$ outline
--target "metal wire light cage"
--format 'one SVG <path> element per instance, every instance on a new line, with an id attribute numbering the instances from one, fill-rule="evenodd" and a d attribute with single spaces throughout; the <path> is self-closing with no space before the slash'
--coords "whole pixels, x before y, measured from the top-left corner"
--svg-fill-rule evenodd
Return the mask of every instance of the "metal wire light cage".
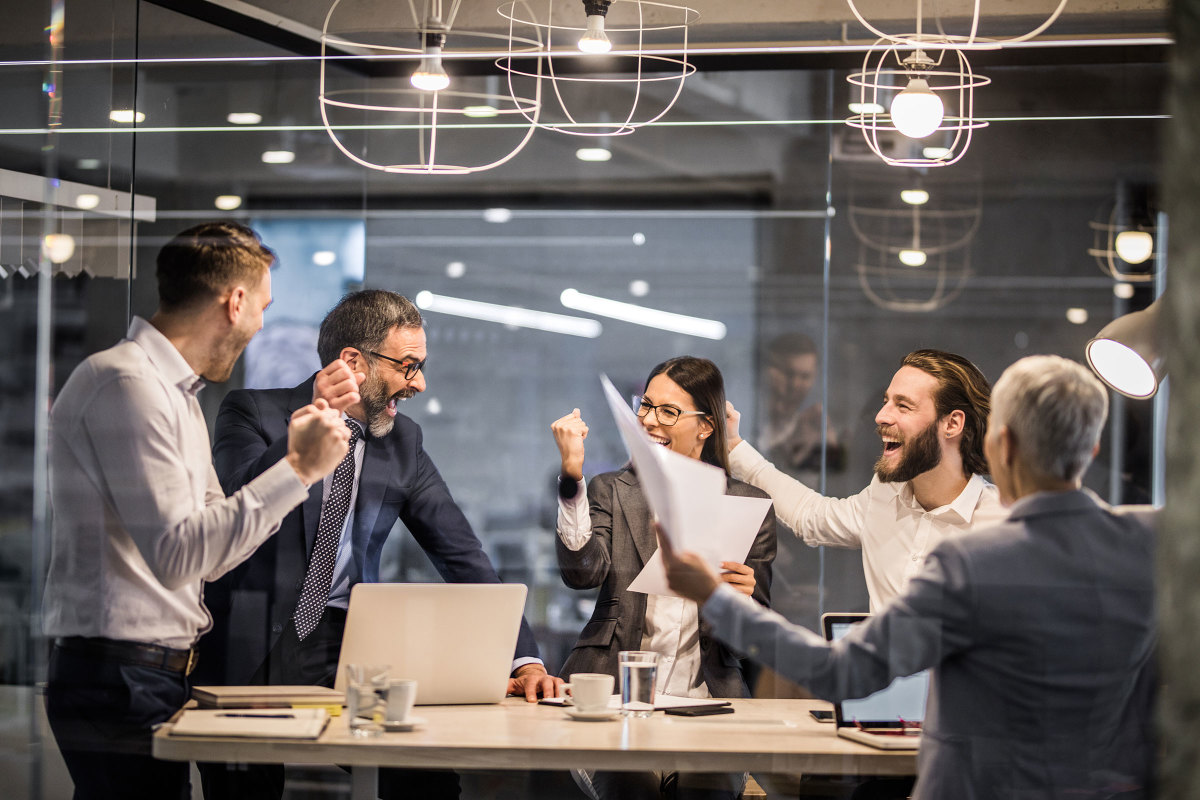
<path id="1" fill-rule="evenodd" d="M 356 0 L 334 0 L 325 19 L 321 37 L 319 104 L 324 127 L 338 149 L 351 160 L 367 168 L 389 173 L 436 175 L 464 174 L 492 169 L 506 163 L 524 148 L 535 130 L 541 107 L 540 82 L 534 84 L 532 96 L 520 96 L 503 90 L 494 63 L 499 51 L 535 56 L 543 49 L 540 39 L 496 32 L 459 30 L 453 26 L 462 0 L 407 1 L 409 15 L 397 25 L 370 23 L 369 30 L 356 29 L 351 20 L 362 19 L 346 11 Z M 448 87 L 434 91 L 419 89 L 410 84 L 410 75 L 435 63 L 439 70 L 444 58 L 454 74 Z"/>
<path id="2" fill-rule="evenodd" d="M 861 129 L 868 147 L 888 165 L 907 167 L 940 167 L 955 163 L 964 156 L 970 144 L 973 131 L 987 126 L 988 122 L 974 118 L 974 89 L 990 84 L 990 79 L 973 71 L 965 53 L 935 36 L 924 35 L 920 46 L 889 44 L 881 38 L 865 55 L 862 70 L 848 75 L 848 81 L 858 87 L 859 112 L 845 120 L 849 126 Z M 881 142 L 881 133 L 888 137 L 899 131 L 888 110 L 892 102 L 914 77 L 926 81 L 929 89 L 940 96 L 948 109 L 957 109 L 957 115 L 946 114 L 934 132 L 940 141 L 937 151 L 918 156 L 910 154 L 896 157 L 889 154 L 887 146 Z M 912 65 L 917 56 L 922 56 L 919 68 Z"/>
<path id="3" fill-rule="evenodd" d="M 679 99 L 685 79 L 696 71 L 687 58 L 689 28 L 699 17 L 699 12 L 686 6 L 648 0 L 592 0 L 586 4 L 576 0 L 545 0 L 541 14 L 530 13 L 528 2 L 505 2 L 497 10 L 514 32 L 525 26 L 535 28 L 546 46 L 536 59 L 530 59 L 519 47 L 520 39 L 512 35 L 513 49 L 496 63 L 506 74 L 514 98 L 529 93 L 547 97 L 540 119 L 526 115 L 526 119 L 544 129 L 577 136 L 621 136 L 661 119 Z M 577 44 L 586 31 L 587 7 L 604 7 L 607 33 L 612 36 L 613 50 L 605 54 L 581 52 Z M 545 90 L 528 88 L 531 83 L 548 84 Z"/>

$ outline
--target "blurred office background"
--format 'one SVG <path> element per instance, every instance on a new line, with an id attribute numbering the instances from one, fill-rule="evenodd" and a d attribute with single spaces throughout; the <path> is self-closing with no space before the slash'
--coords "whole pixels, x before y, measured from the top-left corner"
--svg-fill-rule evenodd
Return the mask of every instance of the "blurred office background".
<path id="1" fill-rule="evenodd" d="M 862 52 L 839 48 L 842 39 L 871 43 L 843 4 L 693 2 L 703 15 L 689 32 L 697 69 L 664 119 L 627 135 L 585 139 L 537 129 L 524 150 L 496 169 L 458 176 L 397 175 L 363 168 L 339 152 L 322 126 L 316 45 L 329 0 L 253 0 L 249 6 L 192 0 L 37 1 L 7 9 L 0 66 L 0 269 L 0 685 L 27 689 L 45 678 L 39 595 L 45 567 L 44 403 L 81 359 L 121 338 L 132 314 L 150 315 L 155 305 L 154 256 L 169 236 L 199 221 L 228 216 L 249 222 L 281 256 L 273 277 L 275 301 L 232 381 L 200 395 L 210 422 L 228 388 L 294 385 L 316 369 L 315 330 L 325 312 L 349 289 L 376 287 L 599 320 L 603 331 L 593 338 L 425 310 L 429 341 L 428 390 L 400 408 L 421 425 L 431 454 L 505 580 L 529 584 L 529 612 L 550 669 L 558 668 L 590 612 L 591 595 L 563 587 L 553 557 L 555 451 L 549 422 L 578 406 L 590 425 L 586 473 L 618 467 L 626 457 L 604 405 L 597 376 L 606 373 L 625 394 L 638 393 L 651 366 L 676 354 L 704 355 L 718 363 L 751 443 L 767 435 L 771 386 L 768 346 L 784 334 L 803 333 L 815 343 L 819 368 L 814 386 L 787 399 L 800 412 L 819 407 L 815 439 L 788 469 L 829 495 L 851 495 L 868 484 L 879 446 L 872 419 L 901 356 L 922 346 L 953 350 L 974 360 L 991 380 L 1023 354 L 1056 353 L 1082 361 L 1084 344 L 1107 322 L 1154 299 L 1156 259 L 1114 267 L 1103 226 L 1152 225 L 1157 203 L 1170 49 L 1164 2 L 1073 4 L 1046 35 L 1056 45 L 973 52 L 973 66 L 993 81 L 975 94 L 975 116 L 989 120 L 958 164 L 933 170 L 886 166 L 843 121 L 857 96 L 845 77 L 861 66 Z M 859 552 L 807 548 L 781 526 L 772 602 L 790 619 L 812 626 L 821 612 L 866 609 Z M 1161 447 L 1153 402 L 1117 401 L 1105 445 L 1085 483 L 1110 501 L 1146 502 L 1153 498 Z M 23 799 L 67 796 L 29 691 L 15 691 L 0 706 L 0 779 Z M 566 290 L 723 323 L 720 339 L 675 332 L 568 309 L 560 298 Z M 76 240 L 76 252 L 46 280 L 37 275 L 44 207 L 31 196 L 59 179 L 54 218 Z M 385 580 L 424 581 L 438 577 L 410 536 L 397 529 L 385 557 Z M 1029 29 L 1056 4 L 1023 2 L 991 21 L 1000 33 Z M 461 62 L 462 80 L 479 92 L 497 91 L 488 63 Z M 463 19 L 502 30 L 493 3 L 468 4 Z M 331 62 L 329 75 L 364 83 L 380 79 Z M 899 248 L 926 252 L 922 267 L 901 264 Z M 606 150 L 608 161 L 580 160 L 580 147 Z M 903 189 L 926 192 L 923 205 L 901 200 Z M 520 135 L 519 125 L 496 126 L 494 137 Z M 763 690 L 787 695 L 796 688 L 772 681 Z M 666 103 L 670 90 L 647 88 L 650 100 Z M 613 84 L 614 102 L 628 99 L 629 86 Z M 51 47 L 46 29 L 61 32 L 61 51 Z M 299 25 L 265 24 L 278 14 Z"/>

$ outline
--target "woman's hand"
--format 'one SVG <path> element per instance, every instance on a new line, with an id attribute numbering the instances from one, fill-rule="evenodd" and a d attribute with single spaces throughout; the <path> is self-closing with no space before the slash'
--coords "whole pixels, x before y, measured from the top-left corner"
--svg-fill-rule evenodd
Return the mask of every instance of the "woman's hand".
<path id="1" fill-rule="evenodd" d="M 583 479 L 584 443 L 588 433 L 588 427 L 581 417 L 579 409 L 575 408 L 571 413 L 553 422 L 551 428 L 562 462 L 562 474 L 577 481 Z"/>
<path id="2" fill-rule="evenodd" d="M 730 401 L 726 401 L 726 433 L 728 449 L 731 451 L 739 444 L 743 441 L 739 434 L 739 426 L 741 415 Z"/>
<path id="3" fill-rule="evenodd" d="M 737 562 L 722 561 L 721 566 L 724 571 L 719 576 L 721 580 L 747 596 L 752 596 L 757 582 L 752 568 L 745 564 Z"/>

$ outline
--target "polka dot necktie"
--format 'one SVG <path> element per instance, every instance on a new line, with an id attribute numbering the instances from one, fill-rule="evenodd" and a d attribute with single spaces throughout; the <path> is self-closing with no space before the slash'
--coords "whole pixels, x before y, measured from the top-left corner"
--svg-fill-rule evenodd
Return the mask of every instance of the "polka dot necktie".
<path id="1" fill-rule="evenodd" d="M 353 422 L 345 420 L 350 436 L 347 454 L 333 472 L 330 492 L 322 507 L 315 539 L 300 595 L 293 618 L 299 640 L 304 640 L 317 626 L 328 600 L 339 545 L 354 488 L 355 474 L 355 446 L 361 435 L 359 427 Z"/>

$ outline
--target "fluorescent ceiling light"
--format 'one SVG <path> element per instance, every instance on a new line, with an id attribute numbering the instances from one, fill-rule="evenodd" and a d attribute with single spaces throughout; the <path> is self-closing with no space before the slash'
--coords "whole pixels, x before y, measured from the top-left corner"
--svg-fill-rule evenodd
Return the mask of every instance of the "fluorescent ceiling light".
<path id="1" fill-rule="evenodd" d="M 100 160 L 95 158 L 81 158 L 76 161 L 76 168 L 83 170 L 94 170 L 99 168 L 101 164 Z"/>
<path id="2" fill-rule="evenodd" d="M 911 205 L 922 205 L 928 202 L 929 198 L 928 192 L 922 189 L 910 189 L 906 190 L 902 190 L 900 194 L 902 201 Z"/>
<path id="3" fill-rule="evenodd" d="M 226 118 L 229 123 L 237 125 L 256 125 L 262 122 L 262 115 L 252 112 L 230 112 Z"/>
<path id="4" fill-rule="evenodd" d="M 870 103 L 851 102 L 848 107 L 852 114 L 861 114 L 865 115 L 880 114 L 884 113 L 884 107 L 877 103 Z"/>
<path id="5" fill-rule="evenodd" d="M 564 315 L 434 294 L 423 290 L 416 295 L 415 302 L 419 309 L 520 327 L 596 339 L 602 332 L 601 323 L 595 320 Z"/>
<path id="6" fill-rule="evenodd" d="M 323 267 L 330 266 L 336 262 L 337 256 L 335 251 L 323 250 L 314 252 L 312 256 L 312 260 L 315 265 Z"/>
<path id="7" fill-rule="evenodd" d="M 113 109 L 109 115 L 111 121 L 124 124 L 139 123 L 145 121 L 145 113 L 131 109 Z"/>
<path id="8" fill-rule="evenodd" d="M 513 215 L 511 209 L 497 207 L 495 208 L 489 208 L 484 210 L 483 215 L 484 220 L 490 223 L 499 224 L 503 224 L 509 222 Z"/>
<path id="9" fill-rule="evenodd" d="M 90 210 L 98 207 L 100 203 L 100 198 L 97 194 L 91 193 L 85 193 L 77 196 L 75 200 L 76 207 L 83 210 Z"/>
<path id="10" fill-rule="evenodd" d="M 561 303 L 568 308 L 659 329 L 716 340 L 724 339 L 727 332 L 726 326 L 718 321 L 677 314 L 581 293 L 569 287 L 560 296 Z"/>
<path id="11" fill-rule="evenodd" d="M 262 163 L 275 164 L 285 164 L 292 163 L 295 159 L 295 153 L 287 150 L 269 150 L 262 153 L 261 157 Z"/>
<path id="12" fill-rule="evenodd" d="M 243 201 L 242 197 L 235 195 L 220 195 L 215 198 L 214 205 L 217 209 L 225 211 L 231 211 L 240 207 Z"/>
<path id="13" fill-rule="evenodd" d="M 577 159 L 586 162 L 606 162 L 612 159 L 612 153 L 608 148 L 602 147 L 585 147 L 577 149 L 575 154 Z"/>

